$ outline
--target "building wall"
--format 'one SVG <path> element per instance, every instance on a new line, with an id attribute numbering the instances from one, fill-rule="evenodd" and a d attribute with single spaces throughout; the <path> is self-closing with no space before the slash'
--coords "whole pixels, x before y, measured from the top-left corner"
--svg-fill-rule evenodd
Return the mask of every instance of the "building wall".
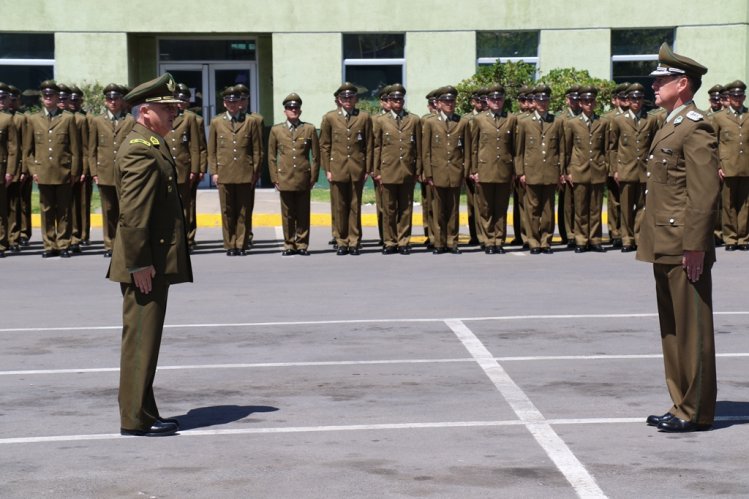
<path id="1" fill-rule="evenodd" d="M 607 29 L 585 29 L 583 30 L 544 30 L 540 32 L 539 55 L 539 67 L 542 76 L 552 70 L 559 68 L 574 68 L 580 70 L 587 70 L 592 77 L 606 79 L 610 78 L 611 68 L 611 31 Z M 584 47 L 584 50 L 571 50 L 571 47 Z"/>
<path id="2" fill-rule="evenodd" d="M 129 69 L 128 60 L 128 46 L 126 33 L 95 33 L 57 32 L 55 36 L 55 77 L 62 82 L 89 83 L 100 82 L 127 82 Z"/>

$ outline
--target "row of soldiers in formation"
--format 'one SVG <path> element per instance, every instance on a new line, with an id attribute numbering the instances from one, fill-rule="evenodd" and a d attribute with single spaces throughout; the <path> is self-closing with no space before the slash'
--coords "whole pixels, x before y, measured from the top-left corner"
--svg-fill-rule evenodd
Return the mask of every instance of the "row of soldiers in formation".
<path id="1" fill-rule="evenodd" d="M 600 117 L 595 113 L 597 88 L 572 86 L 565 93 L 565 109 L 556 114 L 549 113 L 550 88 L 544 85 L 519 90 L 519 113 L 506 113 L 504 88 L 498 84 L 471 94 L 472 112 L 462 116 L 455 114 L 456 88 L 446 85 L 426 95 L 430 113 L 420 118 L 404 109 L 405 87 L 396 83 L 380 90 L 381 113 L 372 115 L 357 109 L 357 86 L 345 82 L 334 93 L 336 109 L 323 116 L 319 134 L 313 125 L 300 121 L 302 98 L 294 92 L 283 100 L 285 121 L 271 128 L 267 149 L 270 178 L 280 193 L 285 255 L 309 254 L 310 193 L 322 166 L 331 188 L 332 241 L 339 255 L 359 254 L 361 243 L 361 199 L 365 178 L 370 175 L 376 186 L 378 223 L 384 254 L 409 254 L 414 187 L 420 182 L 426 243 L 435 253 L 458 252 L 460 189 L 466 190 L 471 244 L 479 244 L 487 254 L 505 253 L 509 201 L 513 199 L 515 242 L 529 248 L 532 254 L 550 253 L 555 226 L 554 200 L 557 193 L 561 241 L 578 252 L 603 251 L 601 217 L 604 190 L 608 190 L 608 227 L 612 245 L 626 252 L 636 249 L 639 215 L 644 205 L 647 158 L 651 140 L 665 118 L 663 111 L 644 112 L 644 88 L 638 83 L 617 85 L 610 112 Z M 91 117 L 81 111 L 82 92 L 47 80 L 40 85 L 42 110 L 33 114 L 16 113 L 19 94 L 13 87 L 0 83 L 0 163 L 5 180 L 0 190 L 0 255 L 18 251 L 29 241 L 31 179 L 39 185 L 44 257 L 76 253 L 89 243 L 91 186 L 96 183 L 101 197 L 105 256 L 110 256 L 118 218 L 118 204 L 114 181 L 117 150 L 134 123 L 123 98 L 128 89 L 113 83 L 104 88 L 106 114 Z M 202 118 L 189 110 L 190 88 L 180 83 L 175 91 L 182 103 L 166 141 L 172 152 L 189 230 L 189 246 L 194 249 L 196 228 L 195 203 L 197 185 L 208 170 L 217 184 L 221 206 L 224 247 L 228 256 L 244 255 L 251 245 L 254 192 L 264 158 L 263 117 L 248 111 L 249 91 L 245 85 L 230 86 L 221 93 L 226 111 L 213 119 L 206 139 Z M 727 250 L 749 250 L 748 167 L 743 148 L 745 83 L 737 81 L 709 89 L 712 119 L 719 139 L 723 196 L 722 220 L 716 220 L 716 240 L 725 242 Z"/>

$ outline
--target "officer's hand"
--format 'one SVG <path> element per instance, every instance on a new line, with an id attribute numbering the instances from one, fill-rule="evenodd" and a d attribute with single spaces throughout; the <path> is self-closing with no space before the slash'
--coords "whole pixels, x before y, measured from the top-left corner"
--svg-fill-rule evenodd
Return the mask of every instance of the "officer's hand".
<path id="1" fill-rule="evenodd" d="M 212 180 L 214 184 L 218 184 L 218 174 L 214 174 L 212 177 Z"/>
<path id="2" fill-rule="evenodd" d="M 317 181 L 313 180 L 310 183 L 310 188 L 311 190 L 314 186 L 316 182 Z"/>
<path id="3" fill-rule="evenodd" d="M 684 253 L 682 260 L 682 267 L 686 270 L 688 279 L 692 282 L 697 282 L 699 279 L 703 271 L 704 258 L 705 252 L 703 251 L 687 251 L 684 251 Z"/>
<path id="4" fill-rule="evenodd" d="M 274 183 L 274 186 L 276 190 L 277 191 L 281 192 L 280 191 L 278 183 Z"/>
<path id="5" fill-rule="evenodd" d="M 33 177 L 32 176 L 34 182 L 38 184 L 38 175 L 34 174 Z"/>
<path id="6" fill-rule="evenodd" d="M 80 178 L 80 182 L 82 183 L 85 182 L 86 178 L 86 175 L 84 174 L 82 174 Z"/>
<path id="7" fill-rule="evenodd" d="M 426 178 L 426 183 L 431 186 L 435 185 L 434 184 L 433 179 L 431 178 Z"/>
<path id="8" fill-rule="evenodd" d="M 6 186 L 7 187 L 11 182 L 12 178 L 13 178 L 11 174 L 7 174 L 7 172 L 5 175 L 4 182 Z"/>
<path id="9" fill-rule="evenodd" d="M 326 171 L 326 178 L 329 182 L 332 181 L 332 173 L 328 171 Z"/>
<path id="10" fill-rule="evenodd" d="M 96 176 L 93 176 L 94 183 L 98 185 L 98 176 L 94 175 Z"/>
<path id="11" fill-rule="evenodd" d="M 524 187 L 526 187 L 526 175 L 524 174 L 520 176 L 519 179 L 520 184 Z"/>
<path id="12" fill-rule="evenodd" d="M 149 294 L 152 289 L 152 280 L 155 275 L 155 269 L 152 265 L 137 272 L 132 273 L 134 283 L 139 290 L 144 294 Z"/>
<path id="13" fill-rule="evenodd" d="M 198 176 L 200 182 L 201 181 L 204 179 L 205 173 L 201 172 Z"/>
<path id="14" fill-rule="evenodd" d="M 574 187 L 573 178 L 571 174 L 570 174 L 566 176 L 567 182 L 569 183 L 570 187 Z"/>
<path id="15" fill-rule="evenodd" d="M 718 174 L 721 181 L 723 181 L 725 177 L 725 174 L 721 167 L 718 171 Z"/>
<path id="16" fill-rule="evenodd" d="M 617 185 L 619 185 L 619 176 L 618 172 L 614 172 L 614 173 L 613 177 Z"/>
<path id="17" fill-rule="evenodd" d="M 471 180 L 475 183 L 479 183 L 479 175 L 477 172 L 476 174 L 470 175 Z"/>

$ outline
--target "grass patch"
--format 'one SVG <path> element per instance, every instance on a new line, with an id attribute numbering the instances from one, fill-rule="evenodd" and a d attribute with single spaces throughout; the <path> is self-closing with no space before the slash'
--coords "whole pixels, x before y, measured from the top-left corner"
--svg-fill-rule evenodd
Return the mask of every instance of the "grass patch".
<path id="1" fill-rule="evenodd" d="M 33 187 L 31 196 L 32 210 L 32 214 L 40 214 L 40 210 L 39 193 L 36 183 Z M 91 209 L 91 213 L 98 213 L 101 209 L 101 203 L 98 189 L 95 185 L 92 191 Z"/>

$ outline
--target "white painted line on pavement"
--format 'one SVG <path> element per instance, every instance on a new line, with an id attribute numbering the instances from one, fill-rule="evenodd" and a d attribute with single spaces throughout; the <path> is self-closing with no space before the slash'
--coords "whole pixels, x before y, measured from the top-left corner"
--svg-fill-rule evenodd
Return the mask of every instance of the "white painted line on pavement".
<path id="1" fill-rule="evenodd" d="M 546 453 L 569 482 L 579 497 L 590 498 L 602 498 L 606 496 L 584 466 L 577 458 L 528 397 L 510 377 L 479 339 L 463 322 L 453 320 L 444 322 L 455 334 L 493 383 L 500 393 Z"/>

